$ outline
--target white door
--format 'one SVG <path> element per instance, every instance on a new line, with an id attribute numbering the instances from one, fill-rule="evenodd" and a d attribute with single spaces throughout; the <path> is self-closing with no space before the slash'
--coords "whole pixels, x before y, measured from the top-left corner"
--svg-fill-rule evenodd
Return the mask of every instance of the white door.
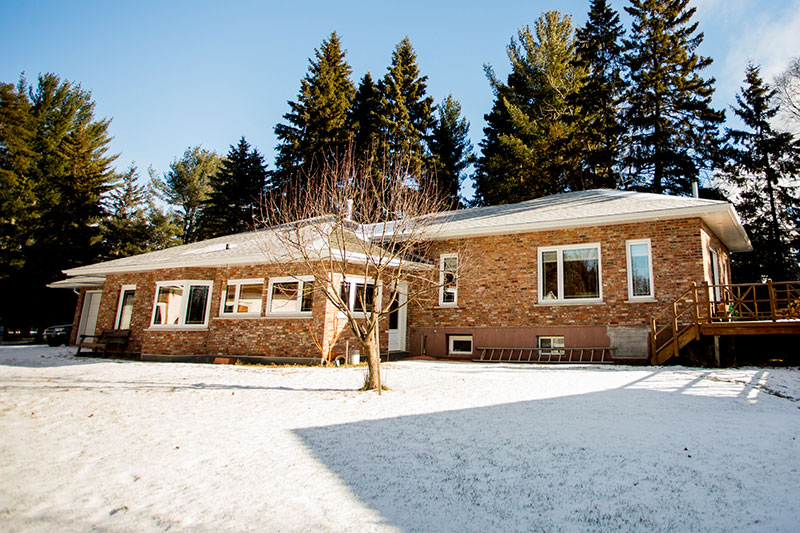
<path id="1" fill-rule="evenodd" d="M 81 318 L 79 323 L 78 336 L 75 341 L 80 342 L 80 335 L 94 335 L 96 330 L 96 325 L 99 312 L 100 302 L 102 291 L 87 291 L 85 296 L 81 313 Z"/>
<path id="2" fill-rule="evenodd" d="M 405 304 L 407 300 L 407 283 L 399 283 L 397 297 L 392 303 L 392 311 L 389 316 L 388 337 L 388 348 L 390 352 L 406 351 L 406 337 L 407 307 Z"/>

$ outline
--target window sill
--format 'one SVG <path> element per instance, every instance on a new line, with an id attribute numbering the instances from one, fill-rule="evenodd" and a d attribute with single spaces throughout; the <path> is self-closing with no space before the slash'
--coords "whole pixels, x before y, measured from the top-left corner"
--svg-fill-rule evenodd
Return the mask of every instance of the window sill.
<path id="1" fill-rule="evenodd" d="M 454 304 L 441 304 L 434 306 L 434 309 L 454 309 L 459 307 L 457 303 L 452 303 Z"/>
<path id="2" fill-rule="evenodd" d="M 645 298 L 637 299 L 639 298 L 635 299 L 628 299 L 623 302 L 626 303 L 633 304 L 642 303 L 658 303 L 658 300 L 654 298 Z"/>
<path id="3" fill-rule="evenodd" d="M 224 320 L 237 319 L 254 319 L 261 318 L 261 315 L 256 313 L 243 313 L 241 314 L 226 314 L 215 317 L 212 317 L 212 320 L 216 320 L 220 319 Z"/>
<path id="4" fill-rule="evenodd" d="M 586 300 L 582 301 L 555 301 L 549 302 L 547 301 L 534 304 L 534 307 L 566 306 L 581 306 L 602 305 L 606 305 L 605 301 L 599 300 Z"/>
<path id="5" fill-rule="evenodd" d="M 258 318 L 271 319 L 309 319 L 313 318 L 312 313 L 294 313 L 290 314 L 268 314 L 264 316 Z"/>
<path id="6" fill-rule="evenodd" d="M 178 326 L 165 325 L 161 326 L 151 326 L 144 331 L 188 331 L 208 331 L 208 325 L 196 326 Z"/>

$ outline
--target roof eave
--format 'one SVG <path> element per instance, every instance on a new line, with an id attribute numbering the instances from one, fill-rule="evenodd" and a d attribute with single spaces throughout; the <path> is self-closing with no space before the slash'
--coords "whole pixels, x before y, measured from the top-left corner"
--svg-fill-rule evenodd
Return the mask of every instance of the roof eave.
<path id="1" fill-rule="evenodd" d="M 667 209 L 652 211 L 557 220 L 553 221 L 498 225 L 490 227 L 472 227 L 467 229 L 441 230 L 429 237 L 433 240 L 524 233 L 569 228 L 630 223 L 658 220 L 698 217 L 703 219 L 731 251 L 751 251 L 752 246 L 731 204 L 721 202 L 721 204 Z M 721 232 L 713 220 L 722 213 L 730 224 L 730 231 Z"/>

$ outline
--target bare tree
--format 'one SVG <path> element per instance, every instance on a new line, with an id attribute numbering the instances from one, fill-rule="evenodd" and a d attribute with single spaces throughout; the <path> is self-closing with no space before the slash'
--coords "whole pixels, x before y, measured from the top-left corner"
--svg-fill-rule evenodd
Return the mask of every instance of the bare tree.
<path id="1" fill-rule="evenodd" d="M 344 320 L 342 327 L 348 327 L 366 357 L 369 371 L 365 389 L 381 391 L 379 331 L 382 322 L 401 305 L 435 301 L 440 288 L 455 285 L 464 261 L 444 274 L 440 274 L 438 261 L 432 260 L 437 234 L 453 212 L 445 212 L 450 203 L 435 188 L 435 180 L 424 179 L 418 168 L 411 168 L 405 159 L 392 161 L 377 169 L 373 161 L 363 164 L 348 156 L 330 163 L 297 182 L 310 185 L 290 189 L 268 198 L 262 223 L 273 228 L 271 241 L 263 247 L 272 261 L 300 263 L 305 274 L 314 276 L 314 290 L 322 294 Z M 407 284 L 406 301 L 396 301 L 401 283 Z"/>
<path id="2" fill-rule="evenodd" d="M 793 122 L 800 124 L 800 57 L 796 57 L 791 59 L 785 71 L 775 78 L 775 86 L 777 90 L 777 97 L 782 110 L 787 118 Z"/>

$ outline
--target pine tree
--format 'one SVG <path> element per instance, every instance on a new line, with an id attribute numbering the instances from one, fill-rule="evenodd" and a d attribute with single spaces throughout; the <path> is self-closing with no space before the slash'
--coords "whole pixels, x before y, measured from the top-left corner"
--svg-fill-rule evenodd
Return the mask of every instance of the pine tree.
<path id="1" fill-rule="evenodd" d="M 148 187 L 138 183 L 138 172 L 134 164 L 127 171 L 118 177 L 119 184 L 108 194 L 105 202 L 107 214 L 100 226 L 103 234 L 103 259 L 114 259 L 139 254 L 151 250 L 151 229 L 148 218 Z"/>
<path id="2" fill-rule="evenodd" d="M 697 32 L 698 23 L 691 21 L 696 9 L 687 7 L 690 0 L 631 0 L 631 6 L 625 9 L 633 18 L 631 38 L 625 41 L 627 50 L 626 63 L 630 71 L 630 83 L 626 98 L 628 107 L 625 116 L 630 146 L 626 161 L 628 175 L 625 179 L 627 186 L 643 187 L 655 193 L 689 194 L 691 183 L 712 165 L 719 125 L 724 119 L 724 114 L 711 108 L 714 78 L 702 79 L 701 72 L 712 63 L 712 59 L 699 56 L 695 53 L 703 38 L 703 34 Z"/>
<path id="3" fill-rule="evenodd" d="M 450 94 L 436 109 L 438 114 L 430 140 L 430 150 L 433 157 L 433 170 L 437 184 L 436 188 L 443 197 L 447 198 L 447 202 L 452 208 L 456 208 L 460 202 L 459 191 L 464 171 L 469 166 L 473 148 L 469 138 L 469 123 L 466 119 L 461 117 L 461 104 Z"/>
<path id="4" fill-rule="evenodd" d="M 571 188 L 570 180 L 579 164 L 578 153 L 569 147 L 570 124 L 574 123 L 575 110 L 570 103 L 571 97 L 580 85 L 585 73 L 575 63 L 575 51 L 572 21 L 569 15 L 562 16 L 558 11 L 547 11 L 536 21 L 533 31 L 527 26 L 519 30 L 507 49 L 512 68 L 505 84 L 497 79 L 491 67 L 486 66 L 487 76 L 495 93 L 495 99 L 492 110 L 485 118 L 484 138 L 480 144 L 482 153 L 476 163 L 476 204 L 489 205 L 515 202 L 559 192 Z"/>
<path id="5" fill-rule="evenodd" d="M 354 136 L 353 140 L 355 155 L 358 160 L 366 161 L 374 157 L 381 138 L 381 126 L 379 114 L 380 110 L 380 95 L 378 86 L 374 82 L 369 72 L 362 79 L 357 90 L 350 113 L 350 123 Z"/>
<path id="6" fill-rule="evenodd" d="M 33 127 L 29 101 L 25 93 L 26 82 L 22 78 L 16 89 L 13 84 L 0 84 L 0 280 L 7 278 L 24 265 L 22 250 L 27 238 L 27 232 L 31 227 L 31 218 L 35 216 L 33 208 L 35 201 L 32 190 L 31 174 L 36 154 L 32 151 Z"/>
<path id="7" fill-rule="evenodd" d="M 268 178 L 263 156 L 242 137 L 236 146 L 231 146 L 218 171 L 210 180 L 211 191 L 207 199 L 203 203 L 201 221 L 205 237 L 213 237 L 254 229 L 254 217 L 258 216 L 262 201 L 267 190 Z"/>
<path id="8" fill-rule="evenodd" d="M 288 123 L 276 125 L 275 133 L 279 140 L 272 180 L 277 189 L 285 189 L 293 182 L 311 174 L 314 166 L 323 166 L 345 154 L 353 137 L 348 117 L 355 93 L 355 89 L 350 77 L 352 69 L 346 61 L 339 37 L 335 31 L 315 51 L 314 59 L 309 59 L 309 71 L 302 81 L 296 102 L 289 101 L 290 111 L 283 117 Z"/>
<path id="9" fill-rule="evenodd" d="M 195 242 L 201 238 L 202 232 L 199 219 L 201 207 L 211 191 L 210 180 L 216 173 L 221 163 L 217 154 L 197 147 L 187 148 L 181 158 L 173 161 L 168 172 L 160 179 L 150 168 L 151 187 L 157 197 L 171 206 L 175 209 L 181 221 L 181 234 L 183 243 Z"/>
<path id="10" fill-rule="evenodd" d="M 754 252 L 738 255 L 734 262 L 734 276 L 738 281 L 751 282 L 771 278 L 777 281 L 797 279 L 800 242 L 798 227 L 800 220 L 800 197 L 797 190 L 797 181 L 800 176 L 800 142 L 789 133 L 774 130 L 771 124 L 780 107 L 771 104 L 777 93 L 761 80 L 759 67 L 750 64 L 746 70 L 745 86 L 741 88 L 734 111 L 748 129 L 727 129 L 727 161 L 723 168 L 724 175 L 738 191 L 737 211 L 743 219 L 754 248 Z"/>
<path id="11" fill-rule="evenodd" d="M 617 187 L 621 153 L 621 137 L 624 131 L 619 118 L 624 88 L 622 76 L 623 47 L 621 42 L 624 32 L 618 13 L 609 6 L 606 0 L 592 0 L 587 23 L 576 32 L 576 64 L 587 73 L 583 83 L 573 95 L 572 102 L 576 109 L 576 121 L 571 141 L 581 152 L 581 167 L 579 171 L 580 189 Z"/>
<path id="12" fill-rule="evenodd" d="M 426 141 L 434 121 L 432 110 L 433 98 L 426 96 L 427 76 L 422 76 L 416 62 L 416 54 L 407 36 L 395 46 L 390 67 L 378 87 L 381 95 L 379 110 L 380 130 L 378 156 L 387 160 L 407 160 L 411 168 L 422 168 L 426 166 Z"/>
<path id="13" fill-rule="evenodd" d="M 80 86 L 49 73 L 38 76 L 36 87 L 29 87 L 23 78 L 15 90 L 4 84 L 0 94 L 0 165 L 2 169 L 3 191 L 0 195 L 3 201 L 1 256 L 10 258 L 1 261 L 0 290 L 3 296 L 0 315 L 13 318 L 21 324 L 42 326 L 54 319 L 63 319 L 65 307 L 74 306 L 73 294 L 48 293 L 45 285 L 61 277 L 61 270 L 96 261 L 101 253 L 99 223 L 103 214 L 101 199 L 113 186 L 114 175 L 110 166 L 116 156 L 106 154 L 111 138 L 108 132 L 110 120 L 95 118 L 92 96 Z M 40 302 L 48 298 L 49 305 L 43 308 Z"/>

